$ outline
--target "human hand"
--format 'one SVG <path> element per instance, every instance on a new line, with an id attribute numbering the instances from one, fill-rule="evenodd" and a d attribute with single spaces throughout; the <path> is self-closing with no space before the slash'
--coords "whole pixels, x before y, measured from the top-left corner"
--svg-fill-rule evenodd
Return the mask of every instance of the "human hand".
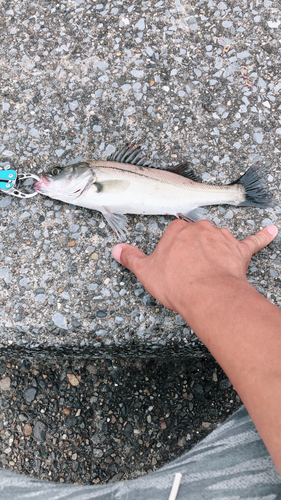
<path id="1" fill-rule="evenodd" d="M 239 241 L 225 228 L 216 228 L 209 222 L 205 220 L 192 224 L 179 220 L 175 220 L 169 225 L 152 254 L 147 256 L 138 248 L 123 243 L 113 247 L 112 254 L 115 259 L 133 272 L 148 291 L 152 295 L 166 307 L 182 314 L 182 306 L 188 314 L 188 305 L 193 303 L 194 294 L 199 294 L 202 289 L 206 292 L 206 286 L 211 294 L 214 284 L 234 280 L 246 280 L 246 270 L 253 254 L 270 243 L 279 232 L 276 226 L 268 226 L 256 234 Z"/>

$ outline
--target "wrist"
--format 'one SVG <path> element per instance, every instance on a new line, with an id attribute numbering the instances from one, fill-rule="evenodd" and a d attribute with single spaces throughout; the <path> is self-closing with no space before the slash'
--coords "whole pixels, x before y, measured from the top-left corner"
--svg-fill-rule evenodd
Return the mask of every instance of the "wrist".
<path id="1" fill-rule="evenodd" d="M 210 323 L 214 319 L 230 313 L 234 309 L 237 302 L 243 301 L 242 297 L 249 297 L 258 292 L 244 279 L 238 278 L 234 276 L 222 276 L 220 277 L 205 279 L 189 284 L 187 293 L 183 294 L 177 304 L 177 311 L 195 331 L 199 326 L 202 331 L 205 327 L 205 323 Z"/>
<path id="2" fill-rule="evenodd" d="M 257 367 L 267 363 L 266 359 L 270 354 L 271 345 L 268 341 L 269 336 L 277 335 L 278 345 L 281 341 L 280 336 L 281 311 L 269 301 L 245 280 L 232 277 L 215 281 L 211 287 L 209 282 L 201 283 L 198 291 L 195 287 L 191 298 L 186 308 L 182 308 L 179 312 L 221 365 L 224 370 L 228 373 L 228 367 L 235 365 L 244 371 L 245 366 L 255 371 Z M 262 353 L 262 358 L 257 358 L 255 352 Z"/>

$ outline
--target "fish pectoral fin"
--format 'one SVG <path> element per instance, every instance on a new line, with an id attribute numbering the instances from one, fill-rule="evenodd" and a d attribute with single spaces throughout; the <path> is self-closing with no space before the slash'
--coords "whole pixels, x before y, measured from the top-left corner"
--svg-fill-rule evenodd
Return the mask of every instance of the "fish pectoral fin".
<path id="1" fill-rule="evenodd" d="M 129 181 L 125 180 L 108 180 L 110 181 L 95 182 L 94 185 L 96 189 L 97 193 L 104 193 L 108 194 L 115 193 L 120 193 L 124 191 L 129 187 L 130 183 Z"/>
<path id="2" fill-rule="evenodd" d="M 118 236 L 121 240 L 126 240 L 126 233 L 128 232 L 127 227 L 127 218 L 124 214 L 120 213 L 113 213 L 106 207 L 102 207 L 102 213 L 104 216 L 106 220 L 109 225 Z"/>
<path id="3" fill-rule="evenodd" d="M 197 208 L 185 213 L 178 213 L 176 217 L 181 218 L 188 221 L 189 222 L 197 222 L 203 219 L 206 219 L 207 211 L 206 209 L 202 208 Z"/>

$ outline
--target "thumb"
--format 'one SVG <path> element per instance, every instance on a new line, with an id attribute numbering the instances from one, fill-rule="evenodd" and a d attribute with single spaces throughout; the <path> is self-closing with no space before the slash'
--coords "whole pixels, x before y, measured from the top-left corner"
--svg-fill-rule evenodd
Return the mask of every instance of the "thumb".
<path id="1" fill-rule="evenodd" d="M 270 225 L 257 233 L 248 237 L 243 240 L 243 243 L 246 244 L 251 254 L 252 255 L 269 244 L 276 236 L 278 233 L 278 229 L 275 225 Z"/>
<path id="2" fill-rule="evenodd" d="M 115 246 L 112 250 L 112 254 L 113 258 L 133 272 L 136 275 L 141 261 L 147 257 L 139 248 L 123 243 L 125 244 L 119 244 Z"/>

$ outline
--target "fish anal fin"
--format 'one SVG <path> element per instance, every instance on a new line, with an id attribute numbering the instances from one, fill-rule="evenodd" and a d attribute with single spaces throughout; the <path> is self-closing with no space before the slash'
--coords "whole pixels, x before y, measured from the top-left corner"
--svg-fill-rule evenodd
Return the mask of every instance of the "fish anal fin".
<path id="1" fill-rule="evenodd" d="M 127 218 L 124 214 L 120 213 L 112 213 L 110 209 L 106 207 L 102 206 L 102 213 L 104 216 L 106 220 L 109 225 L 118 236 L 121 240 L 126 240 L 127 226 Z"/>
<path id="2" fill-rule="evenodd" d="M 196 174 L 190 167 L 190 162 L 186 161 L 176 165 L 170 166 L 165 169 L 187 178 L 195 182 L 201 182 L 200 178 L 196 175 Z"/>
<path id="3" fill-rule="evenodd" d="M 206 219 L 207 211 L 206 209 L 202 208 L 196 208 L 192 210 L 183 214 L 184 213 L 179 213 L 178 212 L 177 217 L 187 221 L 188 222 L 197 222 L 201 220 Z"/>

